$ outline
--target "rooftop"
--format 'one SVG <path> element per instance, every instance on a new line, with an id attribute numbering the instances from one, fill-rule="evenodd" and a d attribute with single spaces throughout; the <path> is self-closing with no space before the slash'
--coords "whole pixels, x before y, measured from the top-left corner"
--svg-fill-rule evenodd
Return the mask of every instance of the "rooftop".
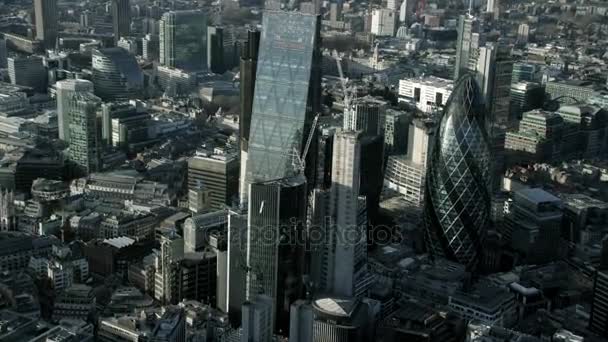
<path id="1" fill-rule="evenodd" d="M 352 315 L 358 304 L 358 300 L 354 299 L 340 298 L 322 298 L 314 301 L 314 306 L 321 311 L 334 316 L 350 317 Z"/>

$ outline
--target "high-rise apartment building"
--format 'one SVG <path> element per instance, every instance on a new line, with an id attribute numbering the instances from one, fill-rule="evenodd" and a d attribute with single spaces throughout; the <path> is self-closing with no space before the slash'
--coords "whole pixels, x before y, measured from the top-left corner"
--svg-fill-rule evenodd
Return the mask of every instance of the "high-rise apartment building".
<path id="1" fill-rule="evenodd" d="M 144 78 L 141 70 L 134 56 L 129 54 L 127 51 L 121 48 L 107 48 L 103 49 L 94 49 L 92 55 L 92 79 L 94 86 L 95 94 L 105 101 L 126 100 L 135 97 L 143 91 Z"/>
<path id="2" fill-rule="evenodd" d="M 479 23 L 477 19 L 469 15 L 462 15 L 459 17 L 458 28 L 458 35 L 456 49 L 456 58 L 454 74 L 454 80 L 458 80 L 463 74 L 470 71 L 470 59 L 475 56 L 476 52 L 474 51 L 480 46 L 475 44 L 474 34 L 479 32 Z"/>
<path id="3" fill-rule="evenodd" d="M 301 153 L 307 139 L 314 114 L 319 110 L 320 88 L 320 56 L 319 52 L 320 36 L 320 25 L 318 16 L 293 12 L 268 12 L 264 14 L 260 44 L 249 138 L 246 176 L 248 182 L 273 180 L 300 174 L 299 166 L 294 165 L 294 151 Z"/>
<path id="4" fill-rule="evenodd" d="M 66 113 L 68 117 L 67 123 L 70 131 L 68 143 L 69 149 L 68 156 L 71 162 L 75 164 L 78 173 L 86 175 L 93 172 L 99 171 L 101 165 L 100 154 L 100 142 L 98 138 L 97 112 L 101 103 L 101 99 L 88 92 L 76 92 L 67 98 L 67 109 Z"/>
<path id="5" fill-rule="evenodd" d="M 172 11 L 164 13 L 159 23 L 159 39 L 160 63 L 165 66 L 181 69 L 188 71 L 197 71 L 205 69 L 206 65 L 207 49 L 207 17 L 203 12 L 196 10 L 187 10 L 183 11 Z"/>
<path id="6" fill-rule="evenodd" d="M 188 160 L 188 188 L 194 188 L 200 185 L 204 190 L 209 190 L 209 199 L 208 204 L 210 209 L 221 209 L 231 205 L 234 197 L 237 195 L 238 188 L 239 162 L 237 156 L 233 153 L 228 152 L 224 153 L 221 149 L 217 149 L 213 153 L 199 152 L 193 157 Z"/>
<path id="7" fill-rule="evenodd" d="M 455 87 L 445 109 L 436 134 L 427 176 L 425 200 L 425 217 L 427 246 L 431 255 L 447 258 L 472 268 L 477 264 L 480 251 L 480 235 L 489 222 L 491 199 L 489 189 L 491 183 L 490 166 L 490 148 L 482 104 L 478 87 L 472 75 L 468 74 L 460 78 Z"/>
<path id="8" fill-rule="evenodd" d="M 70 141 L 69 117 L 69 113 L 71 110 L 70 105 L 72 96 L 78 93 L 93 93 L 93 83 L 87 80 L 75 79 L 69 79 L 67 80 L 58 81 L 55 86 L 56 88 L 57 116 L 58 123 L 59 139 L 68 142 Z"/>
<path id="9" fill-rule="evenodd" d="M 57 0 L 35 0 L 34 3 L 35 18 L 36 24 L 36 39 L 41 40 L 47 49 L 54 49 L 56 44 L 58 29 Z"/>
<path id="10" fill-rule="evenodd" d="M 130 0 L 112 0 L 111 6 L 112 16 L 112 20 L 114 39 L 115 44 L 119 41 L 121 37 L 125 37 L 130 35 L 131 17 L 131 13 Z"/>

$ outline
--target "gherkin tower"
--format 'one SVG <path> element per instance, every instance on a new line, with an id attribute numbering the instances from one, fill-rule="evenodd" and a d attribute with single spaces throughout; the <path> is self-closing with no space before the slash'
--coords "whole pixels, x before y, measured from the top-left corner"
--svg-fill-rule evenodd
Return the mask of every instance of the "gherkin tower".
<path id="1" fill-rule="evenodd" d="M 490 212 L 490 145 L 484 122 L 484 116 L 479 89 L 472 75 L 466 73 L 457 82 L 444 110 L 435 139 L 426 180 L 425 213 L 426 239 L 428 249 L 432 256 L 445 258 L 464 264 L 471 270 L 477 263 L 481 247 L 480 237 L 489 222 Z"/>

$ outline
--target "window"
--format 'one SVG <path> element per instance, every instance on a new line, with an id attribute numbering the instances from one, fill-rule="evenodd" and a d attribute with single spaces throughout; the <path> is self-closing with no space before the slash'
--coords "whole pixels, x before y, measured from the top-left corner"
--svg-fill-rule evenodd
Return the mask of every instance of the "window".
<path id="1" fill-rule="evenodd" d="M 414 99 L 416 103 L 419 103 L 420 101 L 421 93 L 421 89 L 419 88 L 414 88 Z"/>
<path id="2" fill-rule="evenodd" d="M 443 94 L 438 92 L 437 91 L 435 98 L 435 102 L 437 106 L 439 106 L 443 105 Z"/>

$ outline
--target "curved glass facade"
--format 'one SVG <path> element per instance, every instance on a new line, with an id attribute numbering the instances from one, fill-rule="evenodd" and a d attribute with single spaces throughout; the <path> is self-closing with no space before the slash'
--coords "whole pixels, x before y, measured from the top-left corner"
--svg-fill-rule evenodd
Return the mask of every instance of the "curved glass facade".
<path id="1" fill-rule="evenodd" d="M 490 153 L 488 136 L 485 130 L 483 109 L 477 84 L 471 75 L 467 74 L 458 81 L 445 108 L 435 139 L 426 180 L 425 213 L 427 247 L 433 256 L 440 256 L 463 264 L 470 268 L 475 266 L 480 250 L 480 235 L 487 225 L 490 217 Z"/>
<path id="2" fill-rule="evenodd" d="M 92 78 L 94 85 L 94 90 L 95 94 L 105 101 L 124 100 L 135 97 L 143 91 L 144 79 L 143 74 L 134 56 L 130 55 L 127 51 L 121 48 L 115 47 L 116 48 L 97 49 L 93 51 L 92 58 Z"/>

